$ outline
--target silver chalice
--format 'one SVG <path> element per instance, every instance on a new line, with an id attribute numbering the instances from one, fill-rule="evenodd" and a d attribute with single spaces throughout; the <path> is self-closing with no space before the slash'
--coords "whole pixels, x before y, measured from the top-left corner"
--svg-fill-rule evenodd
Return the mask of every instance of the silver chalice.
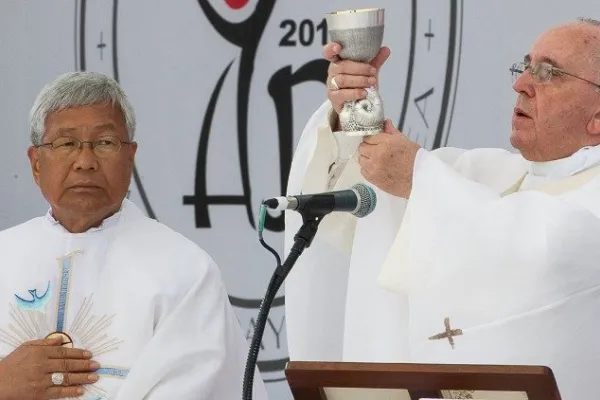
<path id="1" fill-rule="evenodd" d="M 332 12 L 326 14 L 326 18 L 330 40 L 338 43 L 343 47 L 339 57 L 344 60 L 350 60 L 358 62 L 369 62 L 376 56 L 382 45 L 384 30 L 384 8 L 370 8 Z M 341 128 L 346 135 L 353 136 L 364 136 L 376 134 L 383 131 L 384 119 L 384 110 L 382 100 L 376 87 L 366 88 L 367 94 L 366 98 L 356 101 L 349 101 L 344 104 L 339 116 Z"/>

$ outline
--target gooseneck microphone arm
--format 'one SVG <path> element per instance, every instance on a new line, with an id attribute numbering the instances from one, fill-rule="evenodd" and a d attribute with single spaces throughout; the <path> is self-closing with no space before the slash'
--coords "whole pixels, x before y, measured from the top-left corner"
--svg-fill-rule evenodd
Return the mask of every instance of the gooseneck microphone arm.
<path id="1" fill-rule="evenodd" d="M 308 200 L 306 206 L 298 210 L 302 217 L 303 223 L 294 238 L 294 243 L 284 263 L 277 268 L 272 276 L 267 288 L 266 294 L 261 303 L 249 351 L 245 370 L 243 386 L 243 400 L 252 400 L 254 377 L 258 355 L 269 313 L 274 299 L 281 286 L 294 265 L 305 249 L 310 246 L 317 232 L 320 223 L 323 217 L 333 211 L 333 203 L 327 202 L 321 197 L 316 197 L 313 199 Z M 313 202 L 319 204 L 310 204 Z"/>

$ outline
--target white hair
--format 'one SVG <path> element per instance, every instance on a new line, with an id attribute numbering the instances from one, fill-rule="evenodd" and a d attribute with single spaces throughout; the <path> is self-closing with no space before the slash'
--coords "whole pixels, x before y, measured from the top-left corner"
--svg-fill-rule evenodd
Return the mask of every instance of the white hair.
<path id="1" fill-rule="evenodd" d="M 600 84 L 600 48 L 593 52 L 593 53 L 589 59 L 590 63 L 598 66 L 597 77 L 597 83 Z M 578 17 L 577 20 L 578 22 L 583 24 L 590 25 L 600 28 L 600 20 L 595 19 L 587 17 Z M 597 91 L 600 91 L 600 88 L 597 88 Z M 600 36 L 598 39 L 600 40 Z"/>
<path id="2" fill-rule="evenodd" d="M 60 76 L 42 89 L 35 101 L 30 113 L 30 137 L 32 145 L 40 145 L 45 131 L 45 124 L 48 114 L 74 107 L 108 103 L 119 109 L 122 113 L 129 139 L 133 141 L 136 123 L 134 111 L 120 85 L 114 79 L 96 72 L 86 71 L 84 72 L 70 72 Z"/>

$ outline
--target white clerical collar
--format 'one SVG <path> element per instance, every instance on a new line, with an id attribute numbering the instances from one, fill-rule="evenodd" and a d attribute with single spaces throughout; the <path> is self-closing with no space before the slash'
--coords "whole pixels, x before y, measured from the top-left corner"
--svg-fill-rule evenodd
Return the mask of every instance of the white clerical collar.
<path id="1" fill-rule="evenodd" d="M 84 233 L 99 231 L 111 227 L 116 226 L 121 216 L 123 211 L 124 203 L 123 203 L 118 211 L 112 215 L 102 221 L 102 223 L 97 227 L 93 227 L 89 229 Z M 49 221 L 52 226 L 60 226 L 62 229 L 62 226 L 59 221 L 58 221 L 53 217 L 51 208 L 46 212 L 46 217 L 47 221 Z"/>
<path id="2" fill-rule="evenodd" d="M 576 153 L 568 157 L 556 160 L 544 162 L 531 162 L 529 170 L 529 174 L 540 177 L 544 177 L 552 179 L 559 179 L 568 177 L 576 174 L 600 164 L 600 146 L 590 146 L 579 149 Z"/>

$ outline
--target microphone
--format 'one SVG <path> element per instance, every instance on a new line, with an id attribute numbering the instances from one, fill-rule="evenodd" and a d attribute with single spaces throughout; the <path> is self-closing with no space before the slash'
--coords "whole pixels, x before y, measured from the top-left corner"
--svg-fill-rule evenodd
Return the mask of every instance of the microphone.
<path id="1" fill-rule="evenodd" d="M 264 201 L 263 204 L 267 207 L 279 211 L 288 210 L 301 211 L 307 211 L 315 213 L 327 214 L 334 211 L 343 212 L 349 212 L 360 218 L 364 217 L 371 213 L 375 208 L 377 201 L 376 195 L 373 189 L 366 185 L 361 183 L 354 185 L 351 189 L 313 194 L 281 197 L 275 197 Z"/>

